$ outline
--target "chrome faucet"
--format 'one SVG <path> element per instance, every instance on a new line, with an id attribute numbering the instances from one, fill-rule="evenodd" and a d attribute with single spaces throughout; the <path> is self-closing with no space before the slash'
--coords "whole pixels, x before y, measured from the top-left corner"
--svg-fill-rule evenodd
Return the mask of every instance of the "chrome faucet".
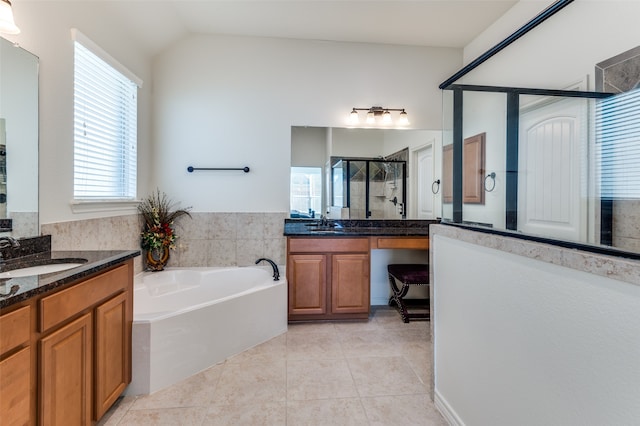
<path id="1" fill-rule="evenodd" d="M 18 241 L 14 238 L 9 236 L 3 236 L 1 237 L 0 238 L 0 250 L 6 249 L 9 248 L 16 248 L 20 247 L 20 245 Z M 0 262 L 4 262 L 4 254 L 1 250 L 0 253 Z"/>
<path id="2" fill-rule="evenodd" d="M 0 249 L 9 248 L 9 247 L 13 248 L 17 248 L 21 246 L 20 245 L 18 241 L 14 238 L 9 236 L 4 236 L 0 237 Z"/>
<path id="3" fill-rule="evenodd" d="M 271 265 L 273 269 L 273 275 L 274 281 L 279 281 L 279 276 L 280 276 L 278 268 L 274 261 L 271 260 L 266 258 L 260 258 L 254 263 L 257 264 L 261 262 L 261 261 L 265 261 L 271 264 Z"/>

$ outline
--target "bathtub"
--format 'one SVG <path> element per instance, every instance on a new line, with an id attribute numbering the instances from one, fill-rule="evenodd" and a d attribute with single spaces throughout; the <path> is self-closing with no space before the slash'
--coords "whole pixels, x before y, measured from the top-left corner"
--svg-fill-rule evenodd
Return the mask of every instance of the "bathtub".
<path id="1" fill-rule="evenodd" d="M 233 267 L 229 268 L 170 268 L 160 272 L 144 272 L 136 275 L 134 281 L 134 311 L 132 339 L 132 381 L 125 392 L 130 395 L 149 394 L 178 382 L 223 360 L 286 332 L 287 328 L 287 280 L 274 281 L 270 271 L 256 267 Z"/>

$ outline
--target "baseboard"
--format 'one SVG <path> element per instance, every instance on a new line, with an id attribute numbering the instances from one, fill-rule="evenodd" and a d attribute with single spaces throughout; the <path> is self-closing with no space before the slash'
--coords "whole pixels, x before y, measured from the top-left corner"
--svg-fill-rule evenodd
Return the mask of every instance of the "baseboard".
<path id="1" fill-rule="evenodd" d="M 464 426 L 463 422 L 443 397 L 439 393 L 437 389 L 434 392 L 434 403 L 437 409 L 443 416 L 450 426 Z"/>

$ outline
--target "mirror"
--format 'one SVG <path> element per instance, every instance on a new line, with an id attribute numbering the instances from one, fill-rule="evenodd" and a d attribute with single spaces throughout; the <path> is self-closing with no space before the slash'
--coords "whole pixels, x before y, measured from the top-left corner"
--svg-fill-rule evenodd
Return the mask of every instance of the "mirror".
<path id="1" fill-rule="evenodd" d="M 293 126 L 291 130 L 291 158 L 292 176 L 290 192 L 292 218 L 317 218 L 324 214 L 333 219 L 434 219 L 440 216 L 440 194 L 432 189 L 432 182 L 440 178 L 441 161 L 439 154 L 441 150 L 441 130 L 338 128 Z M 369 182 L 370 196 L 361 198 L 369 200 L 369 210 L 371 214 L 367 216 L 365 207 L 351 211 L 346 205 L 347 190 L 345 184 L 346 163 L 369 165 L 369 179 L 360 179 L 364 182 Z M 320 179 L 311 175 L 309 170 L 319 170 Z M 305 170 L 307 174 L 294 176 L 294 170 Z M 351 177 L 356 176 L 357 168 L 349 171 Z M 367 188 L 358 181 L 352 189 L 357 190 L 358 185 Z M 354 194 L 349 194 L 350 201 L 354 200 Z M 306 191 L 303 182 L 308 182 Z M 317 189 L 319 180 L 321 189 Z M 305 205 L 302 200 L 309 201 Z"/>
<path id="2" fill-rule="evenodd" d="M 16 238 L 39 235 L 38 210 L 38 58 L 29 52 L 0 37 L 0 236 L 11 236 Z"/>

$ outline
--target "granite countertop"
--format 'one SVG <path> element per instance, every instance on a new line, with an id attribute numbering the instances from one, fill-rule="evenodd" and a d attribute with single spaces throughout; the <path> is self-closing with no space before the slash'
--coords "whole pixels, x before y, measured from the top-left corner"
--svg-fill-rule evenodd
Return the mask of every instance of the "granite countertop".
<path id="1" fill-rule="evenodd" d="M 440 223 L 440 220 L 330 220 L 330 226 L 320 226 L 320 220 L 308 219 L 285 219 L 284 230 L 284 236 L 328 237 L 394 236 L 429 236 L 429 225 Z"/>
<path id="2" fill-rule="evenodd" d="M 58 272 L 6 279 L 0 279 L 0 310 L 16 303 L 27 300 L 31 297 L 51 291 L 60 286 L 89 276 L 122 262 L 140 255 L 140 250 L 116 250 L 114 251 L 53 251 L 43 252 L 21 257 L 10 259 L 0 264 L 0 273 L 13 269 L 39 265 L 65 260 L 72 262 L 79 259 L 87 261 L 80 266 Z M 10 293 L 10 297 L 1 295 Z"/>

